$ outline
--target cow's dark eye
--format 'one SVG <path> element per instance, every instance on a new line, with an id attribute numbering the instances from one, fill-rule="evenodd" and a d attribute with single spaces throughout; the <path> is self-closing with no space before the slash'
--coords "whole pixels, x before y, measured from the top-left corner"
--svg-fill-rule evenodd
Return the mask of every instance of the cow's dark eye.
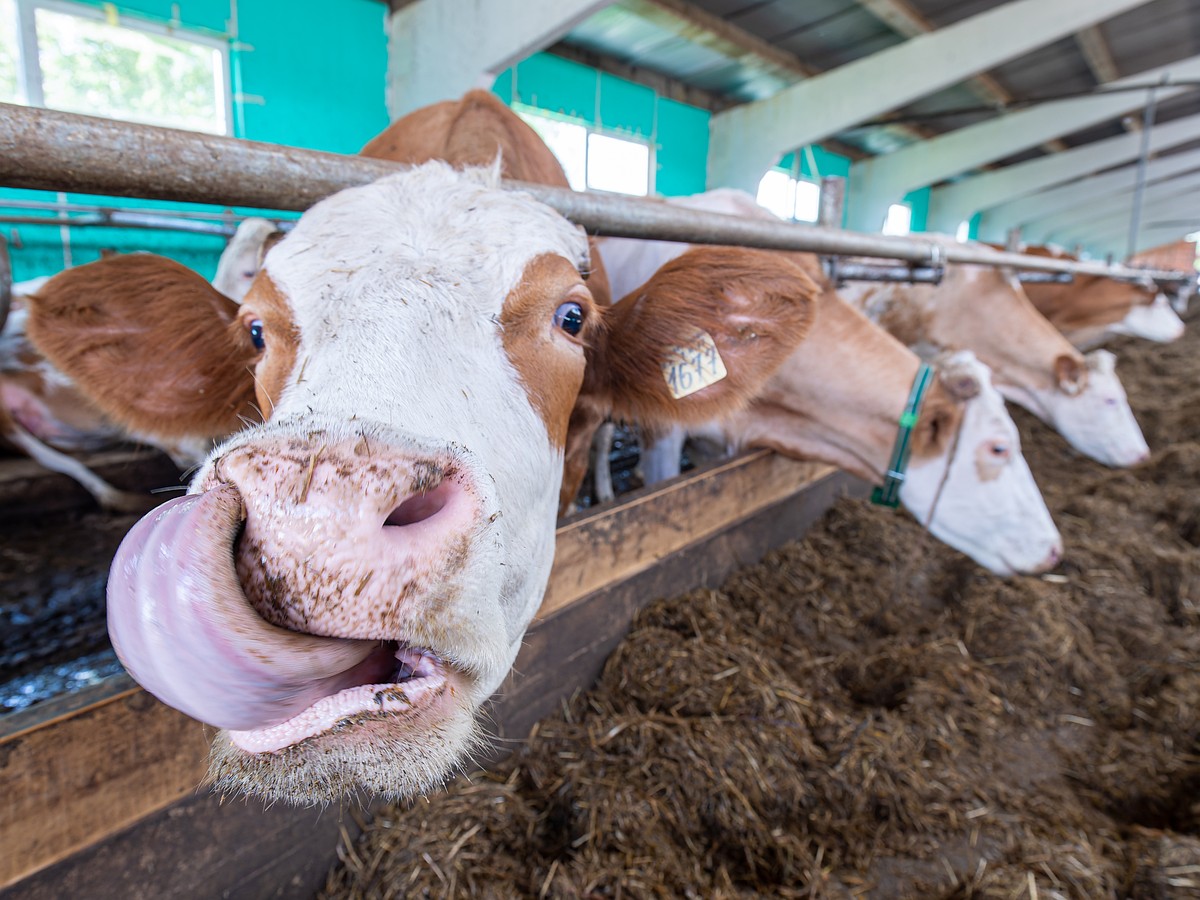
<path id="1" fill-rule="evenodd" d="M 582 307 L 578 302 L 569 301 L 560 305 L 556 310 L 554 316 L 554 324 L 572 336 L 576 336 L 581 332 L 584 322 L 584 313 Z"/>
<path id="2" fill-rule="evenodd" d="M 249 332 L 251 340 L 256 349 L 261 350 L 265 349 L 265 340 L 264 327 L 262 321 L 258 319 L 253 319 L 249 325 Z"/>

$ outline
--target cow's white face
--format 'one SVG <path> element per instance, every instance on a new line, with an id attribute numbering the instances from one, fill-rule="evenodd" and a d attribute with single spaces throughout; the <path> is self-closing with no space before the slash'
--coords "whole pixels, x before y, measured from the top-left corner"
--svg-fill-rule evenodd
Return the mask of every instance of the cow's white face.
<path id="1" fill-rule="evenodd" d="M 1135 304 L 1121 321 L 1111 325 L 1108 329 L 1111 333 L 1138 337 L 1157 342 L 1171 342 L 1182 336 L 1185 326 L 1183 321 L 1173 308 L 1167 296 L 1161 292 L 1156 294 L 1152 302 L 1148 304 Z"/>
<path id="2" fill-rule="evenodd" d="M 990 370 L 969 351 L 959 351 L 942 361 L 943 379 L 974 381 L 979 390 L 965 405 L 957 436 L 950 439 L 936 456 L 912 460 L 900 494 L 903 504 L 941 540 L 966 553 L 995 573 L 1041 572 L 1056 565 L 1062 555 L 1062 541 L 1020 449 L 1019 435 L 998 390 L 992 385 Z"/>
<path id="3" fill-rule="evenodd" d="M 522 195 L 497 190 L 495 171 L 457 172 L 433 162 L 362 188 L 344 191 L 315 206 L 271 253 L 241 309 L 240 326 L 263 349 L 255 367 L 258 401 L 269 420 L 220 445 L 192 482 L 192 493 L 142 520 L 121 548 L 110 585 L 110 628 L 123 661 L 143 685 L 175 707 L 225 730 L 215 746 L 214 775 L 222 785 L 302 801 L 320 800 L 358 789 L 389 795 L 408 795 L 443 780 L 473 742 L 475 711 L 505 678 L 550 572 L 566 424 L 585 369 L 582 341 L 596 314 L 580 273 L 587 263 L 586 237 L 552 210 Z"/>
<path id="4" fill-rule="evenodd" d="M 1060 358 L 1053 385 L 1044 389 L 1007 386 L 1001 388 L 1006 396 L 1028 409 L 1059 432 L 1074 448 L 1105 465 L 1123 467 L 1134 465 L 1148 459 L 1150 451 L 1131 409 L 1124 389 L 1115 370 L 1115 356 L 1107 350 L 1095 350 L 1085 355 L 1082 368 L 1065 356 Z"/>

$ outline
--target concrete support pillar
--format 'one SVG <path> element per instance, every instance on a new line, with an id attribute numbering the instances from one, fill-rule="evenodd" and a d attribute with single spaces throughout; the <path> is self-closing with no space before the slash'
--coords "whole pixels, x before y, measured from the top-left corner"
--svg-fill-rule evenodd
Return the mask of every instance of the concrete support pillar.
<path id="1" fill-rule="evenodd" d="M 608 5 L 611 0 L 418 0 L 393 12 L 388 21 L 389 43 L 387 101 L 389 114 L 393 120 L 430 103 L 457 97 L 473 87 L 490 87 L 496 76 L 507 67 L 554 42 L 587 16 Z"/>
<path id="2" fill-rule="evenodd" d="M 1136 181 L 1136 167 L 1126 166 L 1107 173 L 1075 180 L 991 207 L 981 217 L 979 233 L 982 240 L 999 240 L 1006 229 L 1074 208 L 1098 197 L 1133 191 Z M 1200 168 L 1200 149 L 1151 160 L 1147 166 L 1147 182 L 1152 183 Z M 1200 116 L 1185 119 L 1186 125 L 1178 130 L 1181 135 L 1190 134 L 1183 140 L 1200 133 Z M 1069 156 L 1078 151 L 1069 151 L 1061 156 Z M 1152 134 L 1152 143 L 1158 134 Z M 1030 161 L 1040 163 L 1045 159 Z"/>
<path id="3" fill-rule="evenodd" d="M 1051 139 L 1122 115 L 1145 104 L 1146 97 L 1140 92 L 1107 92 L 1083 98 L 1050 102 L 970 126 L 855 165 L 851 169 L 849 209 L 851 228 L 862 230 L 876 229 L 888 205 L 912 190 L 938 182 L 1045 142 Z M 1113 86 L 1149 84 L 1165 78 L 1176 81 L 1200 78 L 1200 56 L 1116 81 Z M 931 204 L 929 228 L 934 231 L 953 231 L 957 224 L 980 208 L 963 202 L 948 202 L 944 194 Z M 1192 88 L 1167 86 L 1156 89 L 1159 102 Z M 1137 145 L 1140 136 L 1124 136 Z"/>
<path id="4" fill-rule="evenodd" d="M 906 104 L 1067 35 L 1147 2 L 1143 0 L 1012 0 L 987 11 L 799 83 L 763 100 L 738 106 L 712 117 L 708 170 L 708 187 L 728 186 L 754 191 L 762 174 L 786 152 L 820 140 L 871 117 Z"/>

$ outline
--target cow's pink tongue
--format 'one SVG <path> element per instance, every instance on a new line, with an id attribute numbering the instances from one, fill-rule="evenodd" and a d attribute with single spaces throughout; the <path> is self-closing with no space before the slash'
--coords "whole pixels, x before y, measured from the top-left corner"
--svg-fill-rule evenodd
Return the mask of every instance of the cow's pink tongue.
<path id="1" fill-rule="evenodd" d="M 210 725 L 232 729 L 262 728 L 288 720 L 321 699 L 347 687 L 385 681 L 394 667 L 393 649 L 374 641 L 346 640 L 300 634 L 266 623 L 252 608 L 237 581 L 232 550 L 244 515 L 237 489 L 227 485 L 202 494 L 180 497 L 160 506 L 140 520 L 125 537 L 115 557 L 108 584 L 108 621 L 110 637 L 122 663 L 143 687 L 164 702 Z"/>

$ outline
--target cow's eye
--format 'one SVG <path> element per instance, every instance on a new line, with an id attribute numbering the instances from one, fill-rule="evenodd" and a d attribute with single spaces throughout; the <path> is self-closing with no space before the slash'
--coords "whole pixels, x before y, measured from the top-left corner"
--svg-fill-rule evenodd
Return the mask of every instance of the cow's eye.
<path id="1" fill-rule="evenodd" d="M 581 332 L 584 322 L 584 314 L 582 306 L 578 302 L 572 301 L 562 303 L 556 310 L 553 319 L 555 325 L 571 336 L 576 336 Z"/>
<path id="2" fill-rule="evenodd" d="M 1007 459 L 1010 454 L 1009 448 L 1006 444 L 997 442 L 992 444 L 990 448 L 991 453 L 994 457 Z"/>
<path id="3" fill-rule="evenodd" d="M 256 349 L 261 350 L 265 349 L 265 338 L 263 322 L 259 319 L 253 319 L 249 324 L 248 328 L 251 340 Z"/>

